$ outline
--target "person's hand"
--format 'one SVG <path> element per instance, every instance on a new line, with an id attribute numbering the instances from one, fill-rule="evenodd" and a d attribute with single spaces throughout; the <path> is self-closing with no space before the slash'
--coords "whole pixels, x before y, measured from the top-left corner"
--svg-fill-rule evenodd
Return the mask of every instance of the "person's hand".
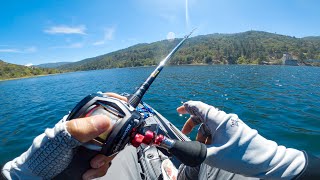
<path id="1" fill-rule="evenodd" d="M 304 167 L 306 161 L 303 152 L 282 146 L 279 146 L 273 141 L 268 140 L 258 134 L 256 130 L 252 129 L 239 119 L 236 114 L 228 114 L 202 102 L 196 101 L 188 101 L 178 108 L 177 111 L 182 114 L 190 113 L 191 117 L 186 122 L 182 130 L 184 134 L 189 134 L 196 125 L 201 124 L 198 132 L 197 139 L 199 141 L 207 144 L 207 156 L 204 162 L 211 166 L 247 176 L 263 178 L 264 179 L 278 179 L 282 178 L 287 179 L 292 179 L 301 172 Z"/>
<path id="2" fill-rule="evenodd" d="M 110 128 L 110 120 L 107 116 L 101 115 L 95 115 L 97 116 L 93 116 L 84 118 L 80 118 L 71 120 L 66 123 L 66 128 L 69 133 L 76 139 L 82 143 L 85 143 L 93 139 L 98 136 L 102 133 L 106 131 Z M 87 171 L 82 175 L 83 179 L 91 179 L 103 176 L 105 175 L 107 171 L 111 164 L 113 157 L 108 157 L 101 154 L 98 154 L 91 160 L 90 164 L 92 168 Z"/>
<path id="3" fill-rule="evenodd" d="M 207 144 L 211 144 L 212 140 L 212 134 L 214 133 L 215 129 L 222 121 L 222 119 L 217 116 L 212 116 L 210 117 L 209 113 L 212 108 L 215 109 L 213 106 L 211 106 L 199 101 L 188 101 L 181 106 L 177 108 L 178 113 L 183 114 L 190 114 L 190 118 L 187 120 L 182 129 L 182 133 L 187 135 L 188 134 L 192 131 L 194 127 L 200 124 L 196 138 L 197 141 Z"/>
<path id="4" fill-rule="evenodd" d="M 94 116 L 83 118 L 75 119 L 67 122 L 66 126 L 67 130 L 74 138 L 83 143 L 87 142 L 93 139 L 98 136 L 102 133 L 112 128 L 110 125 L 110 119 L 106 116 L 100 115 L 96 115 L 98 116 Z M 116 156 L 108 157 L 102 154 L 98 154 L 91 160 L 90 164 L 92 168 L 87 171 L 82 175 L 83 179 L 91 179 L 101 177 L 105 175 L 111 164 L 112 159 Z M 114 93 L 103 93 L 103 95 L 116 98 L 127 101 L 127 98 Z"/>
<path id="5" fill-rule="evenodd" d="M 6 163 L 2 169 L 2 174 L 8 179 L 51 179 L 57 176 L 68 167 L 72 160 L 74 155 L 74 149 L 86 142 L 90 141 L 104 132 L 110 130 L 112 125 L 111 120 L 107 116 L 101 115 L 75 119 L 66 122 L 67 115 L 52 128 L 48 128 L 41 134 L 34 138 L 32 145 L 23 153 L 18 157 Z M 93 167 L 86 172 L 81 176 L 85 179 L 90 179 L 103 176 L 107 171 L 110 166 L 110 163 L 114 157 L 109 157 L 99 154 L 94 157 L 89 164 Z M 127 98 L 114 93 L 101 93 L 105 96 L 108 96 L 126 101 Z"/>

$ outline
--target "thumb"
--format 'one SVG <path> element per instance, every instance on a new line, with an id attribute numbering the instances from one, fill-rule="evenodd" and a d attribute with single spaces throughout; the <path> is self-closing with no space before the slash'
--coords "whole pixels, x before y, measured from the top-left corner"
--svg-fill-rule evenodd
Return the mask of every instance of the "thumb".
<path id="1" fill-rule="evenodd" d="M 66 128 L 69 133 L 76 139 L 83 143 L 86 142 L 90 141 L 109 129 L 111 125 L 110 120 L 107 116 L 101 115 L 96 115 L 96 116 L 74 119 L 66 123 Z"/>

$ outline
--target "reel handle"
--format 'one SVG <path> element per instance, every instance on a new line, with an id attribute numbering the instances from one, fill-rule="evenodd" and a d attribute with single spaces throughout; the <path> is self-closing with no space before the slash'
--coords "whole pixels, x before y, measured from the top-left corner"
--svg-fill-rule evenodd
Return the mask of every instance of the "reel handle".
<path id="1" fill-rule="evenodd" d="M 78 148 L 74 149 L 76 151 L 74 156 L 71 162 L 67 168 L 54 178 L 56 180 L 73 179 L 78 180 L 82 180 L 82 176 L 87 170 L 91 169 L 91 167 L 90 162 L 93 157 L 100 153 L 98 151 L 90 150 L 86 148 L 83 146 L 79 146 Z"/>
<path id="2" fill-rule="evenodd" d="M 168 138 L 161 134 L 160 134 L 155 137 L 155 133 L 149 130 L 144 133 L 146 135 L 138 134 L 137 134 L 132 138 L 131 143 L 134 147 L 138 147 L 141 143 L 149 145 L 153 145 L 152 144 L 165 149 L 174 156 L 178 159 L 184 164 L 188 166 L 194 167 L 199 165 L 206 159 L 207 153 L 207 149 L 206 145 L 197 141 L 181 141 Z"/>

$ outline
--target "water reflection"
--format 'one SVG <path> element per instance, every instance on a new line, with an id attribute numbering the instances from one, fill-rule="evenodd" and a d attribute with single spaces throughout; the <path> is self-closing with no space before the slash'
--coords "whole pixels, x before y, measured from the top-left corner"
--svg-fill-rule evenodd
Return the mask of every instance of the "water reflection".
<path id="1" fill-rule="evenodd" d="M 258 66 L 178 66 L 174 67 L 166 67 L 143 99 L 169 119 L 180 129 L 188 116 L 177 114 L 176 109 L 181 103 L 192 99 L 206 102 L 226 111 L 238 114 L 242 119 L 252 127 L 258 129 L 261 134 L 282 144 L 292 147 L 308 150 L 316 154 L 320 154 L 320 143 L 315 143 L 320 137 L 320 80 L 320 68 L 304 67 Z M 140 85 L 152 71 L 152 66 L 142 68 L 131 68 L 69 73 L 59 75 L 0 82 L 0 118 L 0 137 L 1 135 L 0 147 L 6 147 L 0 149 L 0 164 L 23 152 L 31 143 L 33 138 L 44 131 L 46 127 L 51 127 L 74 107 L 82 98 L 91 93 L 99 91 L 124 92 L 132 93 L 136 87 Z M 189 136 L 194 137 L 195 133 Z"/>

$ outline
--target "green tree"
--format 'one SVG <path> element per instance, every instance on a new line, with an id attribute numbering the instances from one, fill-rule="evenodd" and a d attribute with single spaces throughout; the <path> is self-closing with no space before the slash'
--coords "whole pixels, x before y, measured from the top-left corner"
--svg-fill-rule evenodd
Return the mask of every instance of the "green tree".
<path id="1" fill-rule="evenodd" d="M 237 63 L 238 64 L 249 64 L 250 63 L 248 59 L 247 59 L 243 56 L 242 56 L 238 58 Z"/>
<path id="2" fill-rule="evenodd" d="M 305 54 L 301 51 L 300 50 L 298 57 L 299 62 L 304 62 L 302 61 L 306 60 L 306 58 Z"/>
<path id="3" fill-rule="evenodd" d="M 213 61 L 211 56 L 206 56 L 204 60 L 206 64 L 212 64 L 212 60 Z"/>

